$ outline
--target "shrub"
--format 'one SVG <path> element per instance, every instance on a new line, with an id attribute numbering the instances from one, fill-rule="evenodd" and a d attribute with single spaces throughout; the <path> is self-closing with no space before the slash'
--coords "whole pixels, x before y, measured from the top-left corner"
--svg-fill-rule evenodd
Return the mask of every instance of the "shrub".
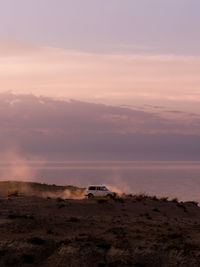
<path id="1" fill-rule="evenodd" d="M 156 208 L 155 207 L 152 211 L 156 212 L 160 212 L 160 210 Z"/>
<path id="2" fill-rule="evenodd" d="M 160 198 L 160 200 L 166 202 L 168 199 L 168 197 L 166 196 L 164 196 Z"/>
<path id="3" fill-rule="evenodd" d="M 33 215 L 21 214 L 9 214 L 8 217 L 10 219 L 19 219 L 17 218 L 24 219 L 34 219 L 34 216 Z"/>
<path id="4" fill-rule="evenodd" d="M 8 190 L 7 196 L 9 197 L 13 197 L 11 196 L 17 197 L 19 194 L 17 190 L 11 190 L 9 192 Z"/>
<path id="5" fill-rule="evenodd" d="M 126 198 L 133 198 L 133 194 L 128 194 L 127 193 Z"/>
<path id="6" fill-rule="evenodd" d="M 187 212 L 187 211 L 186 207 L 182 204 L 181 203 L 177 203 L 177 207 L 181 208 L 185 211 L 183 212 Z"/>
<path id="7" fill-rule="evenodd" d="M 115 201 L 121 203 L 125 203 L 125 199 L 121 197 L 118 197 L 114 199 Z"/>
<path id="8" fill-rule="evenodd" d="M 23 254 L 22 257 L 23 264 L 24 263 L 30 264 L 34 263 L 34 257 L 31 255 L 27 254 Z"/>
<path id="9" fill-rule="evenodd" d="M 60 197 L 59 196 L 56 200 L 58 201 L 56 202 L 63 202 L 65 200 Z"/>
<path id="10" fill-rule="evenodd" d="M 153 195 L 155 196 L 151 196 L 149 197 L 151 200 L 158 201 L 158 200 L 157 196 Z"/>
<path id="11" fill-rule="evenodd" d="M 34 245 L 43 245 L 45 242 L 42 238 L 38 237 L 33 237 L 29 239 L 28 242 Z"/>
<path id="12" fill-rule="evenodd" d="M 196 206 L 198 206 L 199 202 L 198 204 L 198 201 L 191 201 L 191 205 L 192 204 Z"/>
<path id="13" fill-rule="evenodd" d="M 94 244 L 99 248 L 106 250 L 109 250 L 111 247 L 111 243 L 103 238 L 102 237 L 98 237 L 94 235 L 89 234 L 87 238 L 88 243 L 89 242 L 92 242 Z"/>
<path id="14" fill-rule="evenodd" d="M 173 233 L 169 235 L 169 238 L 174 239 L 181 238 L 182 236 L 182 234 L 180 233 Z"/>
<path id="15" fill-rule="evenodd" d="M 177 203 L 178 203 L 178 198 L 174 198 L 173 197 L 172 202 Z"/>
<path id="16" fill-rule="evenodd" d="M 99 248 L 107 250 L 111 248 L 111 244 L 105 240 L 103 239 L 99 239 L 97 243 L 97 247 L 99 247 Z"/>
<path id="17" fill-rule="evenodd" d="M 65 206 L 65 204 L 63 203 L 58 203 L 57 206 L 59 209 L 62 208 L 66 207 Z"/>
<path id="18" fill-rule="evenodd" d="M 183 203 L 187 204 L 191 204 L 197 206 L 198 206 L 199 202 L 195 201 L 188 201 Z"/>
<path id="19" fill-rule="evenodd" d="M 72 217 L 68 220 L 71 222 L 79 222 L 79 219 L 76 217 Z"/>
<path id="20" fill-rule="evenodd" d="M 150 197 L 146 194 L 144 193 L 140 193 L 142 194 L 135 195 L 133 196 L 134 200 L 139 201 L 145 200 L 146 199 Z"/>
<path id="21" fill-rule="evenodd" d="M 108 201 L 109 200 L 105 199 L 101 198 L 103 199 L 99 199 L 96 201 L 100 204 L 108 203 Z"/>

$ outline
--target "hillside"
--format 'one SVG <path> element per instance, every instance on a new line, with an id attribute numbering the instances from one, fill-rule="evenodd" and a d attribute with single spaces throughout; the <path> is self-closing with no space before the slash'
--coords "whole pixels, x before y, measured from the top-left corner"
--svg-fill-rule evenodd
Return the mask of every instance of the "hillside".
<path id="1" fill-rule="evenodd" d="M 43 183 L 43 184 L 35 182 L 30 182 L 10 181 L 1 181 L 0 184 L 0 196 L 7 196 L 10 191 L 11 195 L 13 191 L 17 191 L 19 196 L 29 196 L 48 197 L 52 197 L 57 198 L 55 197 L 68 198 L 83 198 L 84 196 L 84 188 L 79 188 L 75 186 L 70 185 L 66 186 L 62 186 L 56 185 L 55 184 L 51 185 Z"/>
<path id="2" fill-rule="evenodd" d="M 19 196 L 1 197 L 0 202 L 0 266 L 91 266 L 196 266 L 200 265 L 200 209 L 195 202 L 178 203 L 176 199 L 169 201 L 165 198 L 148 197 L 144 195 L 132 196 L 125 196 L 112 200 L 102 199 L 82 200 L 42 197 L 23 195 L 20 192 Z M 40 192 L 44 190 L 50 192 L 52 188 L 60 192 L 62 187 L 39 184 L 25 184 L 30 187 L 39 188 Z M 1 183 L 1 190 L 3 185 L 5 189 L 10 183 Z M 16 183 L 17 186 L 22 186 L 23 183 Z"/>

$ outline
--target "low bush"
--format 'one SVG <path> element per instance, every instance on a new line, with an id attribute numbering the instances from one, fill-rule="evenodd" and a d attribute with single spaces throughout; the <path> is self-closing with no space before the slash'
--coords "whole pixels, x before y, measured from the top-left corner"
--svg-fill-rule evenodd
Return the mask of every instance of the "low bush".
<path id="1" fill-rule="evenodd" d="M 168 198 L 167 196 L 162 196 L 164 197 L 160 197 L 160 200 L 165 202 L 169 199 Z"/>
<path id="2" fill-rule="evenodd" d="M 156 208 L 155 207 L 152 211 L 156 212 L 160 212 L 160 210 Z"/>
<path id="3" fill-rule="evenodd" d="M 177 203 L 178 203 L 178 198 L 174 198 L 173 197 L 172 202 Z"/>
<path id="4" fill-rule="evenodd" d="M 34 245 L 43 245 L 45 242 L 42 238 L 38 237 L 33 237 L 29 239 L 28 242 Z"/>
<path id="5" fill-rule="evenodd" d="M 59 203 L 58 202 L 57 207 L 60 209 L 65 207 L 65 204 L 63 203 Z"/>
<path id="6" fill-rule="evenodd" d="M 135 195 L 133 197 L 134 200 L 139 201 L 145 200 L 149 198 L 149 196 L 147 194 L 143 193 Z"/>
<path id="7" fill-rule="evenodd" d="M 151 200 L 158 201 L 158 200 L 157 196 L 153 195 L 155 196 L 151 196 L 149 197 Z"/>
<path id="8" fill-rule="evenodd" d="M 173 233 L 169 235 L 170 240 L 171 239 L 175 239 L 183 237 L 182 236 L 182 234 L 180 233 Z"/>
<path id="9" fill-rule="evenodd" d="M 177 207 L 181 208 L 185 211 L 183 212 L 187 212 L 187 210 L 185 206 L 186 205 L 180 204 L 182 203 L 177 203 Z"/>
<path id="10" fill-rule="evenodd" d="M 34 257 L 31 255 L 27 254 L 23 254 L 22 257 L 22 259 L 23 263 L 27 264 L 31 264 L 34 263 Z"/>
<path id="11" fill-rule="evenodd" d="M 199 203 L 196 201 L 191 201 L 191 205 L 192 204 L 196 206 L 198 206 Z"/>
<path id="12" fill-rule="evenodd" d="M 117 197 L 114 199 L 116 201 L 114 202 L 125 203 L 125 199 L 121 197 Z"/>
<path id="13" fill-rule="evenodd" d="M 96 201 L 100 204 L 103 204 L 108 203 L 108 200 L 106 199 L 101 198 L 103 199 L 99 199 Z"/>
<path id="14" fill-rule="evenodd" d="M 10 197 L 18 197 L 19 196 L 19 192 L 16 190 L 10 190 L 9 192 L 8 190 L 7 196 Z"/>
<path id="15" fill-rule="evenodd" d="M 107 242 L 107 241 L 103 239 L 99 239 L 97 243 L 97 247 L 103 249 L 108 250 L 112 247 L 111 246 L 110 242 Z"/>
<path id="16" fill-rule="evenodd" d="M 72 217 L 68 220 L 71 222 L 79 222 L 79 218 L 75 217 Z"/>
<path id="17" fill-rule="evenodd" d="M 59 197 L 55 200 L 58 202 L 63 202 L 65 200 L 63 199 L 60 197 Z"/>
<path id="18" fill-rule="evenodd" d="M 33 220 L 34 218 L 34 216 L 33 215 L 21 214 L 9 214 L 8 217 L 8 219 L 29 219 Z"/>

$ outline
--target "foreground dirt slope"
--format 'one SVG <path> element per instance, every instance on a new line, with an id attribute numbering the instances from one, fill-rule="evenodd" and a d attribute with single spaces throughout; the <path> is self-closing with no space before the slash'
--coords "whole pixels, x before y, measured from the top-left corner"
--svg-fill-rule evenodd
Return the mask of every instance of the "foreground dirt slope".
<path id="1" fill-rule="evenodd" d="M 153 198 L 141 196 L 132 196 L 125 199 L 109 200 L 71 200 L 22 196 L 8 198 L 3 196 L 0 200 L 0 266 L 95 266 L 193 266 L 200 266 L 200 209 L 194 202 L 180 203 Z"/>

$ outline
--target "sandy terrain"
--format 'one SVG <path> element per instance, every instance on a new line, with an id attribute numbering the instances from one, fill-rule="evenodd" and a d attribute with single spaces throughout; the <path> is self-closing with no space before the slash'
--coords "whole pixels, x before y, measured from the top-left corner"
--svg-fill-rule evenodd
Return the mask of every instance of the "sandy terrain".
<path id="1" fill-rule="evenodd" d="M 136 196 L 128 196 L 114 200 L 98 199 L 67 199 L 48 197 L 48 194 L 42 197 L 33 195 L 37 191 L 49 193 L 56 192 L 60 194 L 67 188 L 31 184 L 37 188 L 32 195 L 26 189 L 26 194 L 19 192 L 18 196 L 7 197 L 5 193 L 7 189 L 19 188 L 19 183 L 12 186 L 8 183 L 0 183 L 0 191 L 1 195 L 0 202 L 0 266 L 84 266 L 172 266 L 200 266 L 200 209 L 194 202 L 180 203 L 174 199 L 173 201 L 161 200 L 154 197 Z"/>

